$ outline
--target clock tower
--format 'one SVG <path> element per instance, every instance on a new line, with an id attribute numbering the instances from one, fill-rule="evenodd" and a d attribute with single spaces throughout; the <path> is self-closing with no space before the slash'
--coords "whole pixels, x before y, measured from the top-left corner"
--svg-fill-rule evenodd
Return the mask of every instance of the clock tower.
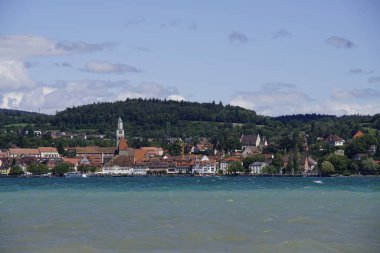
<path id="1" fill-rule="evenodd" d="M 118 122 L 118 126 L 116 132 L 116 147 L 118 147 L 120 139 L 121 138 L 123 137 L 124 139 L 124 134 L 123 123 L 120 117 L 119 116 Z"/>

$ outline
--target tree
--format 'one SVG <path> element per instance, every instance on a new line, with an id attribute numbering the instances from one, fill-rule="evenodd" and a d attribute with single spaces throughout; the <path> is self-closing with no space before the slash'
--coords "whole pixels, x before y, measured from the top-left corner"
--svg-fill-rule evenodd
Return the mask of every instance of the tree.
<path id="1" fill-rule="evenodd" d="M 14 176 L 23 175 L 24 173 L 24 172 L 22 168 L 20 166 L 16 165 L 17 166 L 12 166 L 9 172 L 9 175 L 16 175 Z"/>
<path id="2" fill-rule="evenodd" d="M 265 157 L 263 155 L 259 154 L 255 155 L 252 155 L 248 156 L 243 159 L 243 165 L 245 169 L 248 169 L 250 164 L 252 164 L 254 162 L 263 162 L 265 161 Z"/>
<path id="3" fill-rule="evenodd" d="M 277 169 L 279 169 L 283 167 L 284 163 L 281 155 L 279 154 L 275 154 L 272 161 L 272 165 Z"/>
<path id="4" fill-rule="evenodd" d="M 227 170 L 228 174 L 237 174 L 239 172 L 244 172 L 244 168 L 242 164 L 240 164 L 242 163 L 238 161 L 234 161 L 230 163 Z"/>
<path id="5" fill-rule="evenodd" d="M 72 167 L 71 169 L 70 164 L 66 163 L 58 163 L 53 169 L 52 171 L 54 175 L 61 176 L 65 175 L 64 174 L 69 172 L 72 171 Z"/>
<path id="6" fill-rule="evenodd" d="M 34 175 L 38 175 L 47 174 L 49 172 L 49 168 L 44 164 L 38 163 L 32 163 L 27 167 L 27 171 L 33 174 Z"/>
<path id="7" fill-rule="evenodd" d="M 334 166 L 336 173 L 341 174 L 341 175 L 345 173 L 346 170 L 348 170 L 348 166 L 350 162 L 350 161 L 346 156 L 332 155 L 328 157 L 327 160 L 328 161 Z"/>
<path id="8" fill-rule="evenodd" d="M 276 166 L 271 165 L 267 165 L 262 169 L 262 173 L 265 174 L 275 174 L 279 172 L 279 168 L 274 167 Z"/>
<path id="9" fill-rule="evenodd" d="M 327 176 L 333 174 L 335 171 L 334 166 L 328 161 L 324 161 L 321 165 L 321 171 L 322 175 Z"/>
<path id="10" fill-rule="evenodd" d="M 378 166 L 375 161 L 371 158 L 361 161 L 359 166 L 360 172 L 363 174 L 377 174 Z"/>

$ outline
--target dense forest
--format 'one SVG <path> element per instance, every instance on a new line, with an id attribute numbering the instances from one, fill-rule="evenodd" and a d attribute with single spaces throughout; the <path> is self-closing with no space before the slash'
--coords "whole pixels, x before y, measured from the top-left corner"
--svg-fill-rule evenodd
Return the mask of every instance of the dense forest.
<path id="1" fill-rule="evenodd" d="M 124 123 L 125 132 L 131 146 L 138 146 L 151 144 L 163 146 L 169 137 L 175 137 L 185 139 L 191 142 L 196 142 L 199 137 L 208 137 L 217 148 L 226 150 L 240 148 L 239 138 L 243 134 L 259 134 L 266 137 L 271 144 L 272 151 L 289 150 L 302 147 L 305 140 L 311 146 L 318 146 L 318 138 L 324 138 L 331 134 L 335 134 L 346 140 L 350 140 L 355 132 L 360 130 L 373 136 L 378 143 L 380 130 L 380 113 L 373 116 L 364 115 L 338 116 L 313 114 L 299 115 L 289 115 L 277 117 L 258 116 L 254 111 L 234 106 L 224 105 L 220 102 L 204 103 L 150 99 L 128 99 L 124 101 L 97 103 L 69 108 L 52 115 L 48 115 L 11 110 L 0 109 L 0 148 L 7 148 L 11 146 L 32 147 L 52 144 L 50 134 L 46 134 L 38 138 L 34 138 L 33 131 L 37 130 L 47 133 L 55 131 L 81 133 L 89 135 L 94 134 L 100 134 L 106 137 L 101 140 L 89 137 L 86 141 L 77 137 L 61 145 L 100 145 L 104 146 L 113 145 L 114 135 L 118 117 L 121 117 Z M 151 139 L 156 139 L 156 143 L 148 143 Z"/>

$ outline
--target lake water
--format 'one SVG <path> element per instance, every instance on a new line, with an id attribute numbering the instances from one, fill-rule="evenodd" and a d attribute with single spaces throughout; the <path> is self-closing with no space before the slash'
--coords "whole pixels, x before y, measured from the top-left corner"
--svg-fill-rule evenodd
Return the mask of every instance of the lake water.
<path id="1" fill-rule="evenodd" d="M 0 252 L 39 252 L 74 252 L 78 253 L 93 252 L 147 252 L 151 253 L 184 252 L 235 252 L 305 252 L 309 253 L 326 252 L 380 252 L 380 178 L 351 177 L 347 178 L 321 178 L 323 184 L 315 183 L 316 178 L 265 178 L 243 177 L 128 177 L 126 178 L 82 178 L 76 179 L 54 178 L 0 178 Z"/>

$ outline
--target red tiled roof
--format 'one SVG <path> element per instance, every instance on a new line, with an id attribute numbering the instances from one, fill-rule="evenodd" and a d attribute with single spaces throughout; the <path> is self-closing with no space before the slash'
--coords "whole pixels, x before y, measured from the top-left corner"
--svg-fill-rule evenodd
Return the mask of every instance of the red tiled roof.
<path id="1" fill-rule="evenodd" d="M 58 153 L 57 149 L 54 147 L 40 147 L 37 149 L 41 152 L 43 152 L 54 153 L 52 152 Z"/>

